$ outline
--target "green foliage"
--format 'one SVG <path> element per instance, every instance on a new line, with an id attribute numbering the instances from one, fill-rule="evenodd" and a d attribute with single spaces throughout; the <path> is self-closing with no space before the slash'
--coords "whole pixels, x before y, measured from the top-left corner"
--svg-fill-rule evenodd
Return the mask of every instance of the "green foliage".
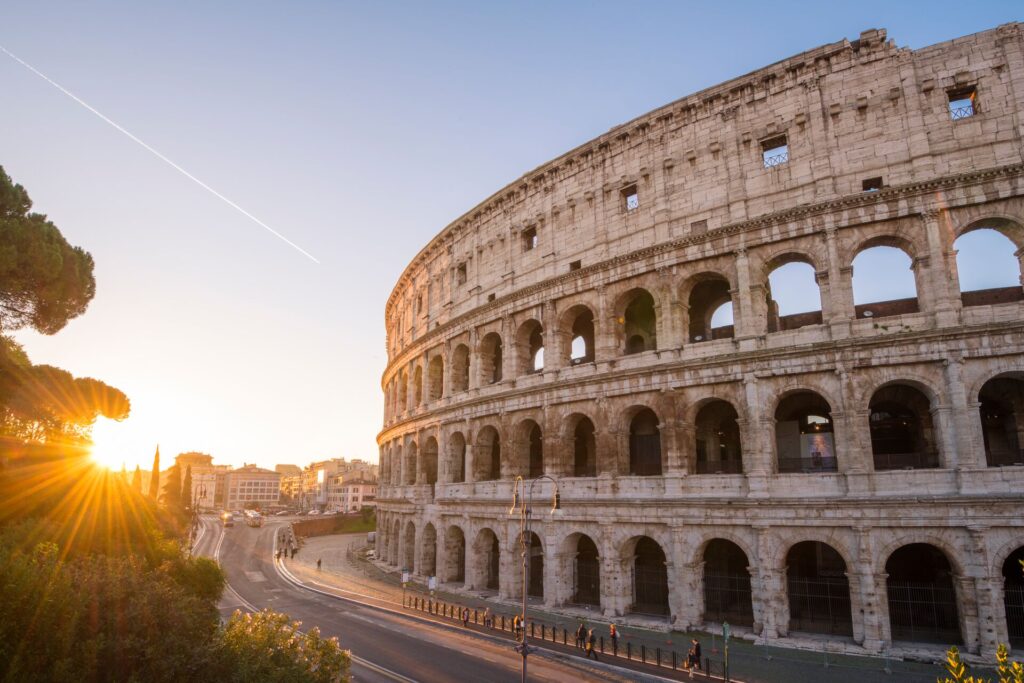
<path id="1" fill-rule="evenodd" d="M 184 508 L 191 510 L 195 501 L 193 501 L 192 492 L 192 470 L 191 465 L 187 465 L 181 488 L 180 497 Z"/>
<path id="2" fill-rule="evenodd" d="M 95 294 L 92 257 L 79 247 L 71 247 L 58 228 L 43 215 L 30 212 L 32 203 L 25 189 L 13 182 L 0 166 L 0 330 L 10 331 L 29 326 L 44 334 L 54 334 L 65 326 L 69 320 L 83 313 Z"/>
<path id="3" fill-rule="evenodd" d="M 89 444 L 89 433 L 96 418 L 101 415 L 116 420 L 127 418 L 131 404 L 122 392 L 94 378 L 77 378 L 62 369 L 46 365 L 34 365 L 18 344 L 6 337 L 0 337 L 0 445 L 9 457 L 30 456 L 59 457 L 82 452 Z"/>
<path id="4" fill-rule="evenodd" d="M 166 482 L 164 483 L 162 499 L 165 505 L 170 509 L 176 511 L 181 508 L 181 492 L 182 494 L 180 469 L 176 464 L 168 468 Z"/>
<path id="5" fill-rule="evenodd" d="M 265 610 L 255 614 L 235 613 L 223 628 L 219 644 L 221 660 L 215 679 L 230 683 L 256 681 L 268 683 L 337 683 L 349 680 L 350 657 L 347 651 L 342 650 L 335 638 L 322 638 L 317 627 L 304 632 L 299 631 L 300 623 L 291 621 L 286 615 Z"/>

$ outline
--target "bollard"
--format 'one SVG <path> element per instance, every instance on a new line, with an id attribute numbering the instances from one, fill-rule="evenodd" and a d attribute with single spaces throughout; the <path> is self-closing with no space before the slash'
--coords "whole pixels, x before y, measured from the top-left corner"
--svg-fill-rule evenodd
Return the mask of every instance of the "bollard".
<path id="1" fill-rule="evenodd" d="M 501 630 L 504 631 L 505 629 L 505 618 L 503 614 L 501 617 Z"/>
<path id="2" fill-rule="evenodd" d="M 641 647 L 641 662 L 646 665 L 646 648 L 644 644 L 642 644 Z"/>
<path id="3" fill-rule="evenodd" d="M 603 655 L 604 653 L 604 640 L 603 636 L 604 635 L 600 636 L 600 651 Z"/>
<path id="4" fill-rule="evenodd" d="M 631 661 L 631 643 L 627 641 L 627 646 L 626 650 L 627 658 L 628 661 Z"/>
<path id="5" fill-rule="evenodd" d="M 563 633 L 563 645 L 567 644 L 567 630 L 564 628 L 562 629 Z"/>
<path id="6" fill-rule="evenodd" d="M 659 668 L 661 665 L 661 651 L 660 647 L 656 649 L 656 664 Z"/>
<path id="7" fill-rule="evenodd" d="M 478 610 L 474 608 L 473 613 L 473 622 L 475 626 L 478 622 Z"/>
<path id="8" fill-rule="evenodd" d="M 671 654 L 672 668 L 673 670 L 677 670 L 678 665 L 676 652 L 673 650 Z"/>
<path id="9" fill-rule="evenodd" d="M 705 673 L 705 678 L 709 679 L 711 678 L 710 667 L 710 658 L 706 656 L 704 661 L 705 667 L 704 665 Z"/>

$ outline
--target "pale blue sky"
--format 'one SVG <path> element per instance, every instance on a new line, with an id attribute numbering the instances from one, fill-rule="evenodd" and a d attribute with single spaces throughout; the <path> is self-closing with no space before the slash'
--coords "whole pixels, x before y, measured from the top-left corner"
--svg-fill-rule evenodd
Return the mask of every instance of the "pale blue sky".
<path id="1" fill-rule="evenodd" d="M 0 43 L 320 258 L 317 266 L 199 188 L 7 57 L 0 55 L 0 162 L 72 241 L 88 249 L 96 258 L 97 296 L 89 311 L 52 339 L 19 333 L 34 360 L 104 379 L 128 392 L 134 413 L 124 424 L 100 426 L 100 439 L 130 464 L 148 462 L 157 441 L 167 456 L 189 448 L 211 452 L 220 462 L 297 463 L 335 455 L 376 458 L 375 435 L 381 424 L 380 374 L 385 364 L 383 307 L 392 285 L 409 259 L 448 222 L 526 171 L 620 123 L 669 101 L 821 44 L 883 26 L 900 46 L 920 47 L 1022 18 L 1019 2 L 826 3 L 497 3 L 11 2 L 0 13 Z"/>

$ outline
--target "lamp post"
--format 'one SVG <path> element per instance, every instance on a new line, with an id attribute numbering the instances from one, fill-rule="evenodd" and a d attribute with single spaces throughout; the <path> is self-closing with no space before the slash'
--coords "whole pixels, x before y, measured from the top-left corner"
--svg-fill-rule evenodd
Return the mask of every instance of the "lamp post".
<path id="1" fill-rule="evenodd" d="M 528 593 L 531 541 L 530 516 L 532 511 L 533 491 L 534 484 L 544 479 L 550 480 L 553 486 L 552 513 L 561 509 L 560 502 L 560 496 L 556 479 L 546 474 L 530 480 L 528 489 L 527 482 L 522 476 L 517 476 L 514 483 L 512 506 L 509 511 L 510 516 L 515 514 L 518 506 L 521 523 L 521 532 L 520 539 L 523 550 L 522 603 L 521 623 L 522 633 L 522 639 L 518 649 L 522 655 L 522 683 L 527 683 L 527 660 L 530 648 L 527 643 L 526 628 L 527 601 Z M 520 488 L 522 488 L 522 498 L 520 501 Z"/>

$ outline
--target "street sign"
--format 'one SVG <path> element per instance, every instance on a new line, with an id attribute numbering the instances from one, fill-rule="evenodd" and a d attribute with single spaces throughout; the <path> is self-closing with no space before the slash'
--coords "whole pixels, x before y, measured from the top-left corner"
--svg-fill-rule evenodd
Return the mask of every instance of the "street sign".
<path id="1" fill-rule="evenodd" d="M 409 582 L 409 573 L 407 570 L 403 570 L 402 575 L 402 583 L 405 584 Z"/>
<path id="2" fill-rule="evenodd" d="M 430 576 L 428 580 L 428 589 L 431 591 L 435 591 L 437 582 L 436 576 Z"/>
<path id="3" fill-rule="evenodd" d="M 723 625 L 723 638 L 727 644 L 730 637 L 730 632 L 731 632 L 729 624 L 726 621 Z"/>

